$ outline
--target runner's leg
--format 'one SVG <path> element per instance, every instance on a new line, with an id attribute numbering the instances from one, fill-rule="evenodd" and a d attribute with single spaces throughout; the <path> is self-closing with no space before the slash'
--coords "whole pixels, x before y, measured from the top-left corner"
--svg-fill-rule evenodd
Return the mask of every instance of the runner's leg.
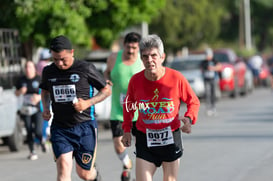
<path id="1" fill-rule="evenodd" d="M 153 176 L 157 168 L 154 163 L 152 163 L 140 158 L 136 158 L 136 181 L 152 181 Z"/>
<path id="2" fill-rule="evenodd" d="M 74 152 L 67 152 L 69 153 L 61 154 L 56 161 L 57 167 L 57 181 L 71 181 L 71 177 L 73 162 L 73 158 L 72 153 Z"/>
<path id="3" fill-rule="evenodd" d="M 178 159 L 172 162 L 163 162 L 162 164 L 163 170 L 163 174 L 164 180 L 162 181 L 175 181 L 177 180 L 178 172 L 179 165 L 180 159 Z"/>

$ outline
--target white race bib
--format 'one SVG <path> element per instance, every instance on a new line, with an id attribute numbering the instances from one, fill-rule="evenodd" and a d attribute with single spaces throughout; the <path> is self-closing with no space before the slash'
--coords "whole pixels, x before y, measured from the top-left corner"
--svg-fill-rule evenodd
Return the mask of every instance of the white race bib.
<path id="1" fill-rule="evenodd" d="M 163 129 L 158 130 L 146 129 L 147 145 L 148 147 L 163 146 L 171 144 L 175 143 L 174 142 L 172 131 L 170 126 L 167 127 Z"/>
<path id="2" fill-rule="evenodd" d="M 58 86 L 53 86 L 53 93 L 55 101 L 56 102 L 72 102 L 73 100 L 76 96 L 76 89 L 75 85 L 56 85 Z"/>

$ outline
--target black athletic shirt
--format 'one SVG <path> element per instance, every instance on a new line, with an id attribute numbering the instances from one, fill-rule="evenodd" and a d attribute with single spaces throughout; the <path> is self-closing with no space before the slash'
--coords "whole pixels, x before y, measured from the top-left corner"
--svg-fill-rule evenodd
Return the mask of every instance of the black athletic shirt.
<path id="1" fill-rule="evenodd" d="M 93 97 L 94 92 L 94 88 L 100 90 L 106 86 L 105 80 L 92 63 L 84 61 L 75 60 L 73 64 L 70 68 L 66 70 L 62 70 L 58 69 L 54 63 L 44 68 L 42 76 L 42 81 L 39 88 L 49 91 L 51 96 L 53 116 L 52 124 L 57 125 L 63 127 L 72 127 L 78 123 L 92 120 L 93 122 L 95 119 L 95 109 L 94 105 L 80 113 L 75 110 L 72 102 L 75 97 L 84 99 L 85 100 Z"/>
<path id="2" fill-rule="evenodd" d="M 215 66 L 218 62 L 217 60 L 213 59 L 211 61 L 205 60 L 204 59 L 201 63 L 201 67 L 203 75 L 204 80 L 211 80 L 215 79 L 216 72 L 214 71 L 208 70 L 208 67 L 211 66 Z"/>
<path id="3" fill-rule="evenodd" d="M 36 75 L 34 78 L 30 79 L 28 78 L 24 75 L 25 76 L 20 77 L 17 81 L 15 85 L 16 89 L 17 90 L 18 90 L 23 87 L 26 87 L 27 89 L 27 91 L 25 95 L 23 95 L 24 99 L 23 105 L 24 104 L 32 105 L 31 103 L 30 99 L 33 94 L 38 94 L 40 93 L 39 84 L 41 79 L 40 76 Z M 34 106 L 40 107 L 39 106 L 39 102 L 37 105 L 33 105 Z"/>

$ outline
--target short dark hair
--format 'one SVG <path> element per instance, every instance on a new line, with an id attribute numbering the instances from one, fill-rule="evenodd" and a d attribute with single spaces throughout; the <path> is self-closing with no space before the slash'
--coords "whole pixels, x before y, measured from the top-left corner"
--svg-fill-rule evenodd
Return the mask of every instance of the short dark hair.
<path id="1" fill-rule="evenodd" d="M 50 44 L 50 50 L 52 50 L 56 52 L 61 52 L 63 50 L 70 50 L 72 49 L 72 45 L 69 39 L 63 35 L 60 35 L 52 39 L 51 43 Z"/>
<path id="2" fill-rule="evenodd" d="M 131 32 L 127 34 L 124 39 L 124 44 L 127 43 L 139 43 L 141 39 L 141 35 L 139 33 L 133 32 Z"/>

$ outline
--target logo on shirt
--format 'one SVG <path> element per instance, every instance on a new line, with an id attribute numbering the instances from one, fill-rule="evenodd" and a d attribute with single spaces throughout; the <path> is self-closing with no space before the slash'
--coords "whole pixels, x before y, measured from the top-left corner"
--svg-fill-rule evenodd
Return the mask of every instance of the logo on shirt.
<path id="1" fill-rule="evenodd" d="M 78 74 L 73 74 L 70 76 L 70 80 L 73 82 L 78 82 L 80 78 Z"/>
<path id="2" fill-rule="evenodd" d="M 32 84 L 33 89 L 34 88 L 38 88 L 39 86 L 39 82 L 37 81 L 33 81 Z"/>
<path id="3" fill-rule="evenodd" d="M 83 153 L 82 156 L 82 161 L 84 164 L 88 164 L 92 159 L 92 158 L 91 154 L 87 153 Z"/>
<path id="4" fill-rule="evenodd" d="M 144 124 L 153 124 L 170 123 L 175 118 L 173 117 L 169 117 L 175 109 L 175 106 L 172 98 L 162 97 L 161 99 L 159 95 L 160 91 L 156 88 L 153 93 L 155 93 L 154 94 L 151 100 L 143 100 L 141 101 L 146 102 L 147 106 L 147 109 L 139 109 L 140 114 L 142 114 Z"/>

